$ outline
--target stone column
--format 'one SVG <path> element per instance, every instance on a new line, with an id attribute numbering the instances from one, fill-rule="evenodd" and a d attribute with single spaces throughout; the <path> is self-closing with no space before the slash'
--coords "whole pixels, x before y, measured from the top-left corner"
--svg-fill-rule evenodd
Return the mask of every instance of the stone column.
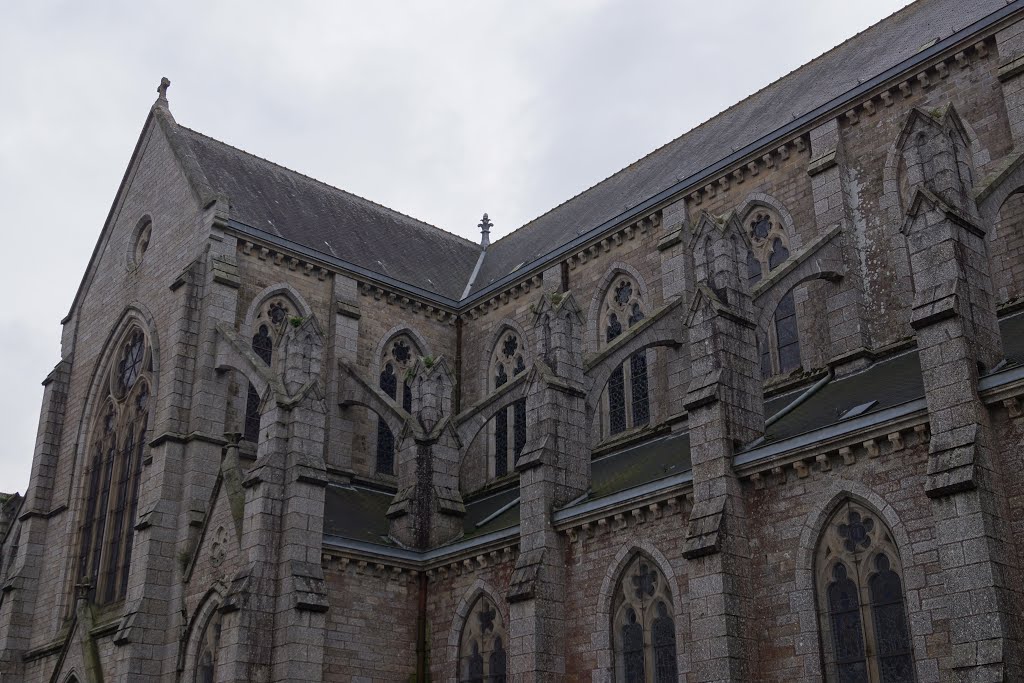
<path id="1" fill-rule="evenodd" d="M 745 248 L 739 235 L 720 234 L 712 237 L 712 259 L 708 266 L 708 280 L 697 286 L 688 320 L 692 378 L 685 400 L 689 414 L 690 448 L 693 469 L 694 505 L 690 513 L 684 556 L 690 560 L 688 571 L 691 617 L 693 673 L 697 681 L 751 680 L 749 656 L 754 646 L 750 633 L 749 568 L 750 563 L 745 514 L 740 485 L 732 469 L 735 444 L 750 442 L 764 431 L 763 401 L 751 301 L 739 275 L 740 251 Z M 716 230 L 709 221 L 706 228 Z M 728 222 L 722 229 L 732 230 Z"/>
<path id="2" fill-rule="evenodd" d="M 830 348 L 827 353 L 830 365 L 840 374 L 862 368 L 868 364 L 867 350 L 870 344 L 864 309 L 864 284 L 854 236 L 853 205 L 856 198 L 850 187 L 844 149 L 837 119 L 832 119 L 811 131 L 811 160 L 808 166 L 814 203 L 815 219 L 818 235 L 838 224 L 843 233 L 839 239 L 845 275 L 840 286 L 831 288 L 826 303 L 830 341 Z"/>
<path id="3" fill-rule="evenodd" d="M 459 441 L 452 427 L 454 381 L 443 356 L 429 365 L 421 357 L 413 369 L 412 392 L 412 414 L 398 438 L 397 453 L 398 491 L 387 513 L 390 520 L 390 534 L 403 545 L 421 549 L 433 548 L 457 538 L 463 531 L 464 506 L 459 490 L 458 478 L 459 458 Z"/>
<path id="4" fill-rule="evenodd" d="M 32 632 L 39 579 L 47 537 L 49 513 L 53 504 L 52 496 L 60 447 L 71 368 L 70 362 L 61 360 L 43 382 L 44 392 L 33 460 L 30 488 L 26 492 L 19 519 L 11 521 L 15 527 L 10 532 L 17 535 L 17 552 L 0 577 L 4 579 L 0 589 L 4 593 L 0 610 L 0 671 L 17 680 L 23 673 L 23 654 L 28 648 Z"/>
<path id="5" fill-rule="evenodd" d="M 536 361 L 531 374 L 527 407 L 528 441 L 516 466 L 520 476 L 520 548 L 509 591 L 510 615 L 510 669 L 515 681 L 564 681 L 565 659 L 565 540 L 552 526 L 552 512 L 586 492 L 590 484 L 590 456 L 587 444 L 582 360 L 583 320 L 572 293 L 544 293 L 535 308 Z"/>

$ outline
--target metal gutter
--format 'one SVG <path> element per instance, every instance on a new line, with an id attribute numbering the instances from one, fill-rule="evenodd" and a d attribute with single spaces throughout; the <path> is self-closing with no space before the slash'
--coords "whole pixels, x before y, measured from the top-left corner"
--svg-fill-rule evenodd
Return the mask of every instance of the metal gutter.
<path id="1" fill-rule="evenodd" d="M 850 434 L 887 422 L 899 419 L 927 409 L 925 397 L 917 399 L 869 414 L 836 423 L 776 442 L 768 444 L 737 454 L 734 458 L 734 466 L 739 466 L 766 459 L 786 452 Z"/>
<path id="2" fill-rule="evenodd" d="M 461 306 L 466 307 L 508 285 L 532 270 L 536 270 L 585 244 L 601 233 L 619 224 L 635 219 L 675 195 L 697 186 L 755 151 L 789 135 L 817 118 L 844 107 L 885 82 L 906 71 L 937 56 L 962 40 L 991 26 L 1024 7 L 1024 0 L 1015 0 L 1009 4 L 864 82 L 843 94 L 798 117 L 789 123 L 765 135 L 708 167 L 670 186 L 629 210 L 615 216 L 542 257 L 503 277 L 460 302 Z"/>
<path id="3" fill-rule="evenodd" d="M 563 522 L 624 503 L 634 499 L 657 494 L 692 481 L 692 469 L 684 472 L 615 493 L 610 495 L 556 511 L 551 518 L 555 524 Z"/>
<path id="4" fill-rule="evenodd" d="M 450 556 L 457 555 L 465 550 L 497 543 L 519 537 L 519 524 L 515 526 L 493 532 L 428 551 L 417 551 L 386 546 L 334 536 L 324 534 L 324 546 L 328 548 L 345 549 L 386 558 L 415 563 L 427 563 L 444 559 Z"/>

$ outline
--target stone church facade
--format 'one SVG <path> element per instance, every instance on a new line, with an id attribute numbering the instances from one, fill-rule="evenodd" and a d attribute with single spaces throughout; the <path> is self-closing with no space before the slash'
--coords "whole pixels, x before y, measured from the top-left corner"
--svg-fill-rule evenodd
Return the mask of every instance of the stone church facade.
<path id="1" fill-rule="evenodd" d="M 63 328 L 61 356 L 46 380 L 30 484 L 23 498 L 6 498 L 0 562 L 0 680 L 60 683 L 104 681 L 978 681 L 1023 680 L 1024 455 L 1024 1 L 920 0 L 500 240 L 465 240 L 194 132 L 174 121 L 163 81 Z"/>

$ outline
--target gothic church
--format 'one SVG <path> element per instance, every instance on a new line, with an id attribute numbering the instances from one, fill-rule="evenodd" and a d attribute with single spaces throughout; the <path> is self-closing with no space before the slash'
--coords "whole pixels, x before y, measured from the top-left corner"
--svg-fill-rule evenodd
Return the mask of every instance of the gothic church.
<path id="1" fill-rule="evenodd" d="M 176 122 L 162 82 L 63 327 L 61 354 L 45 386 L 29 490 L 6 501 L 0 549 L 0 679 L 5 683 L 376 681 L 842 681 L 1024 681 L 1024 0 L 920 0 L 503 238 L 471 242 L 203 135 Z"/>

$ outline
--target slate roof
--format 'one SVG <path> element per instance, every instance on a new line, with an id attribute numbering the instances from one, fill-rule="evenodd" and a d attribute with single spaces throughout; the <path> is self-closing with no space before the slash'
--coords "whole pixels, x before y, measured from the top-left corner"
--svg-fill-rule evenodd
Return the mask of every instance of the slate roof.
<path id="1" fill-rule="evenodd" d="M 474 293 L 514 271 L 521 264 L 530 263 L 649 198 L 726 157 L 733 151 L 770 134 L 795 118 L 813 110 L 916 54 L 925 44 L 938 37 L 943 39 L 1005 6 L 1005 0 L 922 0 L 906 7 L 629 166 L 492 244 L 472 288 Z"/>
<path id="2" fill-rule="evenodd" d="M 228 196 L 231 218 L 252 227 L 381 274 L 455 300 L 460 299 L 481 251 L 479 245 L 383 206 L 333 187 L 183 127 L 178 126 L 212 188 Z"/>
<path id="3" fill-rule="evenodd" d="M 231 218 L 258 230 L 457 302 L 472 279 L 471 295 L 605 223 L 681 181 L 694 176 L 747 145 L 753 143 L 911 57 L 936 38 L 945 38 L 1005 6 L 1005 0 L 919 0 L 866 30 L 594 186 L 490 245 L 476 277 L 472 278 L 482 249 L 479 245 L 388 208 L 343 191 L 180 126 L 176 127 L 213 191 L 226 195 L 230 202 Z"/>

